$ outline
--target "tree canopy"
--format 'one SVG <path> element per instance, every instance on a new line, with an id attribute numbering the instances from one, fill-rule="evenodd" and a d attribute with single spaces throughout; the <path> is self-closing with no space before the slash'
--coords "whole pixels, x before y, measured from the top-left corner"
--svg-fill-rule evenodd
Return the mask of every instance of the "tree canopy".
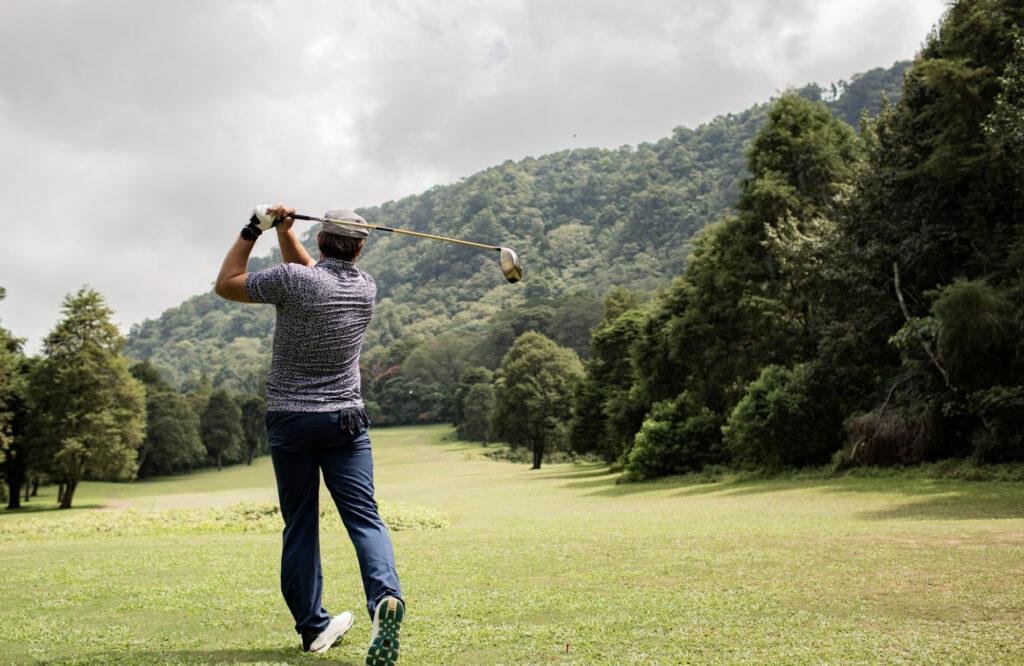
<path id="1" fill-rule="evenodd" d="M 241 459 L 244 442 L 244 432 L 242 422 L 242 412 L 237 403 L 225 389 L 218 389 L 211 394 L 200 419 L 200 432 L 210 458 L 216 462 L 218 470 L 222 469 L 224 462 L 234 462 Z"/>
<path id="2" fill-rule="evenodd" d="M 63 318 L 44 340 L 42 358 L 33 371 L 30 392 L 34 408 L 34 436 L 46 452 L 50 475 L 63 485 L 61 507 L 70 508 L 78 482 L 83 479 L 113 480 L 133 478 L 138 470 L 137 453 L 145 432 L 145 394 L 142 384 L 130 374 L 127 359 L 121 355 L 124 340 L 110 319 L 111 313 L 100 293 L 86 287 L 65 299 L 62 309 Z"/>
<path id="3" fill-rule="evenodd" d="M 540 468 L 544 455 L 566 446 L 567 424 L 572 415 L 573 397 L 583 377 L 583 367 L 574 351 L 560 347 L 540 333 L 528 332 L 518 337 L 503 359 L 495 378 L 495 410 L 492 424 L 498 438 L 514 447 L 525 447 L 533 453 L 533 469 Z"/>

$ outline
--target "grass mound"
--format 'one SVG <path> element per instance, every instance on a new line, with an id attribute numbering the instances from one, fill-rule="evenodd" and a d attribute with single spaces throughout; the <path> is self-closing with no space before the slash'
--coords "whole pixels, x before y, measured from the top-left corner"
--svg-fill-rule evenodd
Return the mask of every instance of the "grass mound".
<path id="1" fill-rule="evenodd" d="M 277 533 L 283 525 L 278 505 L 269 503 L 241 502 L 230 506 L 186 509 L 148 510 L 133 509 L 35 513 L 0 522 L 0 543 L 30 540 L 91 538 L 101 536 L 157 536 L 167 534 L 206 534 Z M 450 525 L 446 515 L 434 508 L 417 505 L 382 501 L 378 503 L 381 516 L 391 531 L 443 529 Z M 334 506 L 321 506 L 322 519 L 340 521 Z"/>

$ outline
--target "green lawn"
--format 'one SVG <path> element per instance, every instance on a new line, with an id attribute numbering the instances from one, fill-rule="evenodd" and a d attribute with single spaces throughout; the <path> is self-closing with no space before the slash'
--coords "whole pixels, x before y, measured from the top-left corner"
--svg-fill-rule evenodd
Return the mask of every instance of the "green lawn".
<path id="1" fill-rule="evenodd" d="M 915 479 L 787 480 L 699 485 L 681 480 L 622 485 L 598 466 L 555 465 L 539 470 L 483 458 L 479 447 L 451 441 L 448 427 L 375 429 L 378 498 L 444 514 L 447 528 L 399 530 L 393 534 L 409 613 L 403 629 L 403 664 L 688 663 L 1024 663 L 1024 484 Z M 369 631 L 353 552 L 336 517 L 324 524 L 325 602 L 330 611 L 354 610 L 358 622 L 341 645 L 322 658 L 303 655 L 278 589 L 279 537 L 272 528 L 250 532 L 168 523 L 145 523 L 136 517 L 219 510 L 240 501 L 271 502 L 275 497 L 268 458 L 253 465 L 135 484 L 82 484 L 75 510 L 0 513 L 0 663 L 208 662 L 213 663 L 361 663 Z M 114 522 L 122 516 L 120 536 L 64 533 L 62 525 Z M 51 522 L 56 531 L 45 537 L 16 536 Z M 54 496 L 32 499 L 33 507 L 49 506 Z"/>

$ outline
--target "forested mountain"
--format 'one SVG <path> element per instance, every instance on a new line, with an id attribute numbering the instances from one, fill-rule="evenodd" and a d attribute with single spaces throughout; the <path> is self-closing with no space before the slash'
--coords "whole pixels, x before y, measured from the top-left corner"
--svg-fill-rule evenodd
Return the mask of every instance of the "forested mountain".
<path id="1" fill-rule="evenodd" d="M 757 131 L 764 125 L 770 107 L 767 102 L 736 114 L 723 115 L 695 129 L 677 128 L 670 137 L 633 147 L 570 150 L 495 166 L 454 183 L 358 212 L 372 222 L 509 245 L 519 251 L 527 271 L 523 283 L 506 285 L 491 254 L 450 245 L 376 233 L 371 237 L 360 265 L 375 276 L 379 289 L 376 316 L 367 335 L 363 356 L 365 393 L 378 423 L 448 418 L 452 413 L 451 390 L 465 369 L 476 366 L 494 368 L 517 335 L 532 328 L 587 357 L 591 330 L 604 315 L 602 297 L 611 287 L 622 286 L 643 294 L 664 287 L 683 270 L 695 232 L 730 213 L 747 175 L 746 152 Z M 254 390 L 268 362 L 274 309 L 225 302 L 209 291 L 132 328 L 126 347 L 129 356 L 150 360 L 172 384 L 186 389 L 208 381 L 216 388 Z M 907 62 L 875 70 L 824 89 L 812 84 L 797 92 L 806 98 L 825 101 L 835 117 L 854 123 L 862 111 L 878 113 L 884 96 L 898 98 Z M 276 249 L 271 257 L 250 262 L 251 271 L 278 261 Z M 312 229 L 305 242 L 312 246 Z"/>
<path id="2" fill-rule="evenodd" d="M 713 464 L 767 470 L 815 465 L 901 465 L 956 457 L 994 464 L 1024 459 L 1024 85 L 1024 5 L 1015 0 L 962 0 L 952 3 L 905 76 L 904 96 L 863 125 L 859 137 L 826 106 L 789 92 L 773 104 L 747 155 L 750 177 L 743 181 L 735 211 L 702 230 L 681 276 L 650 302 L 637 308 L 618 295 L 593 335 L 586 379 L 579 391 L 569 438 L 574 449 L 621 462 L 638 478 L 688 472 Z"/>

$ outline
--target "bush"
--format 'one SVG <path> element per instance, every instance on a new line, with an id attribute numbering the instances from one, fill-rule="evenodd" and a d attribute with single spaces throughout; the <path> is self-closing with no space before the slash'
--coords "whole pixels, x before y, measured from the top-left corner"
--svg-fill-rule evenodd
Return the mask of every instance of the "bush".
<path id="1" fill-rule="evenodd" d="M 1016 316 L 1014 303 L 1005 295 L 982 281 L 959 280 L 928 294 L 936 298 L 931 310 L 939 321 L 938 347 L 953 384 L 969 390 L 985 388 L 1018 377 L 1020 368 L 1017 362 L 1017 346 L 1021 337 L 1021 328 Z"/>
<path id="2" fill-rule="evenodd" d="M 831 399 L 833 393 L 821 375 L 821 369 L 812 362 L 789 368 L 768 365 L 755 381 L 748 385 L 744 396 L 733 410 L 723 431 L 724 444 L 734 461 L 746 466 L 761 467 L 772 469 L 825 464 L 842 443 L 842 421 L 840 412 Z"/>
<path id="3" fill-rule="evenodd" d="M 701 470 L 706 465 L 722 462 L 722 416 L 697 403 L 689 393 L 683 392 L 675 400 L 656 403 L 637 434 L 627 462 L 627 469 L 634 478 L 640 479 L 672 474 L 679 474 Z"/>
<path id="4" fill-rule="evenodd" d="M 975 459 L 980 462 L 995 463 L 1024 460 L 1024 386 L 1016 386 L 1010 387 L 996 386 L 973 394 L 971 401 L 983 424 L 972 439 Z"/>
<path id="5" fill-rule="evenodd" d="M 918 403 L 912 407 L 890 409 L 886 411 L 875 410 L 851 419 L 849 429 L 852 446 L 849 457 L 854 463 L 875 466 L 889 466 L 920 463 L 937 458 L 941 445 L 940 430 L 936 416 L 930 405 Z"/>

